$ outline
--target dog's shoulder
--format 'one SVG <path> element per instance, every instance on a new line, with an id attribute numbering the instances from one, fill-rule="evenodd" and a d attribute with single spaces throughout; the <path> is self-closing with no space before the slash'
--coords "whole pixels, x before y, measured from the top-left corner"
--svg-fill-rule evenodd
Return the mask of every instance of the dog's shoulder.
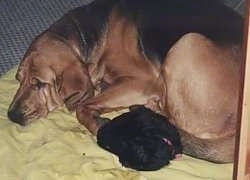
<path id="1" fill-rule="evenodd" d="M 48 30 L 50 32 L 52 32 L 59 36 L 61 36 L 64 40 L 74 42 L 74 43 L 80 51 L 81 55 L 87 59 L 90 55 L 93 49 L 101 38 L 102 35 L 106 28 L 108 18 L 111 12 L 113 7 L 117 1 L 115 0 L 97 0 L 90 3 L 76 8 L 71 10 L 67 13 L 61 18 L 53 24 L 52 24 Z"/>

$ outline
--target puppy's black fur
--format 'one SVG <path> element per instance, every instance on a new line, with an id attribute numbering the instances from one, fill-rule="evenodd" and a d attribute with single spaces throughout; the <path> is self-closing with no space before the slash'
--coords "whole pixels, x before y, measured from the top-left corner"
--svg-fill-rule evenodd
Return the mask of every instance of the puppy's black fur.
<path id="1" fill-rule="evenodd" d="M 182 154 L 182 148 L 179 133 L 175 127 L 167 121 L 166 117 L 156 113 L 142 106 L 140 106 L 130 110 L 130 112 L 121 115 L 115 118 L 101 127 L 98 132 L 97 137 L 97 141 L 98 145 L 107 150 L 119 156 L 119 160 L 123 166 L 139 170 L 149 171 L 150 170 L 156 170 L 168 164 L 170 160 L 174 159 L 176 154 Z"/>

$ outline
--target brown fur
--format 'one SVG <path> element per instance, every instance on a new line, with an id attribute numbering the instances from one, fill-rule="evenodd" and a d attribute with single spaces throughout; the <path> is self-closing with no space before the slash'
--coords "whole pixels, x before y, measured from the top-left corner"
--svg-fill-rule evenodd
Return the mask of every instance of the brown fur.
<path id="1" fill-rule="evenodd" d="M 172 123 L 181 131 L 184 148 L 184 152 L 196 157 L 218 162 L 233 162 L 235 127 L 237 120 L 237 107 L 240 77 L 240 47 L 231 45 L 218 45 L 199 33 L 189 33 L 180 38 L 166 55 L 163 65 L 156 62 L 150 61 L 144 54 L 139 52 L 137 45 L 137 32 L 134 24 L 114 9 L 109 17 L 107 28 L 91 56 L 91 63 L 81 63 L 82 56 L 74 41 L 62 40 L 49 31 L 44 33 L 34 41 L 19 67 L 17 74 L 20 86 L 9 109 L 9 113 L 17 110 L 26 115 L 18 123 L 27 124 L 30 120 L 45 116 L 48 112 L 65 103 L 70 110 L 76 110 L 78 120 L 95 135 L 100 125 L 98 120 L 101 114 L 119 109 L 127 108 L 133 105 L 144 105 L 169 117 Z M 93 97 L 94 89 L 100 90 L 97 95 Z M 42 88 L 38 87 L 41 80 Z"/>

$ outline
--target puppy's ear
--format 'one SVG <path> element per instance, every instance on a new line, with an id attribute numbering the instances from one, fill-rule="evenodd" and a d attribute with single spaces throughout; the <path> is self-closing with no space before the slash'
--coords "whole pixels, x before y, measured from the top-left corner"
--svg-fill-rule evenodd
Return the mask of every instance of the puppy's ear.
<path id="1" fill-rule="evenodd" d="M 56 82 L 60 96 L 62 97 L 64 102 L 69 111 L 74 111 L 77 105 L 77 104 L 94 95 L 94 88 L 89 77 L 88 73 L 86 68 L 80 65 L 74 64 L 64 70 L 61 75 L 58 76 Z"/>

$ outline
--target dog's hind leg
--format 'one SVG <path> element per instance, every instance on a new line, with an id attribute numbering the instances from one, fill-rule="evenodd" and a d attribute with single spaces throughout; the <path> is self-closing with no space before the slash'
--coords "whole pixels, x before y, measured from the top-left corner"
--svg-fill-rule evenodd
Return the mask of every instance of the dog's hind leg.
<path id="1" fill-rule="evenodd" d="M 234 144 L 234 137 L 236 130 L 238 102 L 239 97 L 240 79 L 241 50 L 240 45 L 234 44 L 220 44 L 213 41 L 198 33 L 191 33 L 183 36 L 172 48 L 168 53 L 163 69 L 164 76 L 167 88 L 166 105 L 165 109 L 168 114 L 169 120 L 179 129 L 183 130 L 189 134 L 190 138 L 184 138 L 183 142 L 185 152 L 196 157 L 218 162 L 229 162 L 233 160 Z"/>

